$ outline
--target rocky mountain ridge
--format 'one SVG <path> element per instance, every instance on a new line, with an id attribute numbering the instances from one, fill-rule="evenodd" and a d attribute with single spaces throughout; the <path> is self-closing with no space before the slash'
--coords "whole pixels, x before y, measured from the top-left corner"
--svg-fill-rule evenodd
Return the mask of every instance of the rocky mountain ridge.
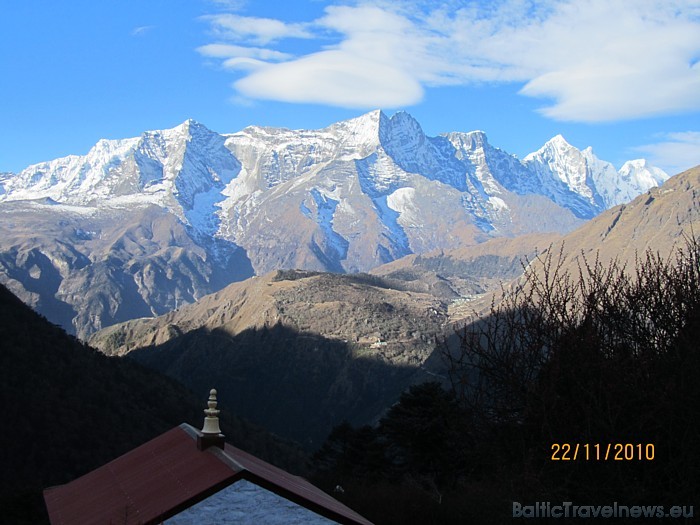
<path id="1" fill-rule="evenodd" d="M 344 273 L 365 272 L 407 255 L 479 244 L 490 239 L 533 233 L 570 231 L 614 203 L 642 192 L 663 180 L 663 173 L 641 162 L 631 163 L 619 172 L 587 150 L 581 153 L 558 136 L 523 161 L 489 144 L 484 132 L 455 132 L 428 138 L 415 119 L 403 111 L 390 117 L 379 110 L 317 130 L 296 130 L 250 127 L 233 134 L 218 134 L 191 120 L 169 130 L 147 132 L 133 139 L 102 140 L 85 156 L 72 156 L 31 166 L 17 174 L 4 174 L 0 179 L 0 281 L 46 316 L 82 337 L 127 318 L 159 314 L 215 291 L 229 283 L 279 269 L 296 268 Z M 143 228 L 137 222 L 157 216 L 158 228 Z"/>

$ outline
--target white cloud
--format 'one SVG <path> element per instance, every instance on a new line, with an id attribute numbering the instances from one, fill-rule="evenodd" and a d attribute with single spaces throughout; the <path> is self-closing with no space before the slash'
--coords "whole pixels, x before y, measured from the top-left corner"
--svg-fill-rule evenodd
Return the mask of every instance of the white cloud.
<path id="1" fill-rule="evenodd" d="M 228 67 L 238 68 L 242 58 L 256 61 L 234 85 L 242 96 L 353 107 L 394 107 L 414 104 L 422 99 L 424 87 L 489 82 L 516 82 L 522 84 L 521 95 L 545 99 L 543 114 L 553 119 L 594 122 L 620 120 L 700 109 L 700 2 L 696 0 L 557 0 L 506 0 L 471 4 L 406 1 L 392 3 L 376 0 L 350 5 L 326 7 L 324 16 L 304 24 L 228 14 L 206 17 L 218 38 L 255 51 L 228 56 Z M 316 49 L 295 57 L 292 52 L 273 49 L 269 45 L 291 38 L 313 39 Z M 261 45 L 272 54 L 265 57 Z"/>
<path id="2" fill-rule="evenodd" d="M 422 98 L 423 91 L 419 82 L 400 68 L 341 50 L 330 50 L 312 54 L 294 61 L 271 65 L 259 66 L 250 74 L 234 83 L 235 88 L 242 94 L 252 98 L 269 99 L 301 103 L 317 103 L 357 108 L 406 106 L 414 104 Z"/>
<path id="3" fill-rule="evenodd" d="M 276 19 L 240 16 L 235 14 L 227 13 L 223 14 L 205 16 L 201 18 L 210 23 L 215 34 L 221 37 L 236 41 L 237 40 L 248 41 L 263 45 L 285 38 L 312 38 L 311 34 L 305 29 L 303 24 L 289 24 Z"/>
<path id="4" fill-rule="evenodd" d="M 691 66 L 691 60 L 700 53 L 700 22 L 668 9 L 665 3 L 640 1 L 632 2 L 590 0 L 573 4 L 563 4 L 543 22 L 521 29 L 515 40 L 534 37 L 533 30 L 549 36 L 527 49 L 533 54 L 530 58 L 515 55 L 517 63 L 530 65 L 533 73 L 522 90 L 524 95 L 545 97 L 556 101 L 542 112 L 554 119 L 597 122 L 641 117 L 700 109 L 700 68 Z M 557 46 L 560 51 L 549 51 L 546 46 Z"/>
<path id="5" fill-rule="evenodd" d="M 670 174 L 676 174 L 692 167 L 700 165 L 700 131 L 688 131 L 664 134 L 662 141 L 652 144 L 644 145 L 634 149 L 647 155 L 652 163 L 662 168 Z"/>
<path id="6" fill-rule="evenodd" d="M 225 59 L 224 64 L 225 66 L 230 59 L 251 58 L 263 60 L 278 61 L 292 58 L 292 55 L 265 48 L 241 46 L 228 44 L 209 44 L 197 48 L 197 51 L 204 56 L 214 58 L 220 58 Z"/>
<path id="7" fill-rule="evenodd" d="M 428 78 L 425 66 L 415 67 L 421 59 L 422 51 L 410 37 L 414 29 L 406 19 L 375 7 L 328 7 L 325 16 L 316 22 L 316 26 L 326 31 L 338 32 L 345 35 L 341 42 L 329 49 L 316 52 L 282 63 L 259 68 L 234 84 L 241 94 L 254 98 L 271 99 L 292 102 L 318 103 L 357 108 L 406 106 L 417 103 L 423 96 L 421 81 Z"/>

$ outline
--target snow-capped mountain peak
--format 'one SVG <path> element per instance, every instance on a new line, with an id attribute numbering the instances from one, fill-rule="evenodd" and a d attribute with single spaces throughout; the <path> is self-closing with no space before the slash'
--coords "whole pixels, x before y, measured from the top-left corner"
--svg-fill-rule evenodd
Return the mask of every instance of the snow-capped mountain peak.
<path id="1" fill-rule="evenodd" d="M 380 141 L 381 128 L 386 126 L 389 119 L 383 111 L 378 109 L 348 120 L 338 122 L 320 131 L 327 133 L 336 138 L 339 142 L 343 144 L 345 150 L 359 149 L 363 150 L 367 148 L 376 148 Z"/>
<path id="2" fill-rule="evenodd" d="M 425 137 L 422 127 L 416 119 L 408 113 L 404 111 L 399 111 L 389 118 L 385 118 L 380 121 L 380 137 L 384 140 L 396 140 L 397 137 L 404 137 L 412 141 L 422 141 Z"/>
<path id="3" fill-rule="evenodd" d="M 644 159 L 636 159 L 627 162 L 622 166 L 618 172 L 618 176 L 611 185 L 614 189 L 614 194 L 616 198 L 612 200 L 612 204 L 623 204 L 628 202 L 641 193 L 643 193 L 654 187 L 662 185 L 670 177 L 662 170 L 654 166 L 648 161 Z"/>
<path id="4" fill-rule="evenodd" d="M 50 198 L 60 203 L 72 205 L 130 205 L 140 203 L 151 203 L 170 209 L 187 223 L 186 213 L 194 208 L 196 195 L 216 189 L 221 190 L 240 169 L 239 163 L 224 146 L 225 138 L 190 119 L 173 128 L 143 132 L 139 137 L 124 139 L 100 139 L 85 156 L 70 156 L 30 166 L 7 181 L 5 200 L 14 200 Z"/>
<path id="5" fill-rule="evenodd" d="M 566 141 L 562 135 L 557 135 L 536 152 L 532 153 L 525 157 L 524 161 L 540 173 L 545 184 L 549 178 L 557 179 L 565 184 L 569 190 L 587 199 L 598 212 L 616 205 L 628 202 L 638 195 L 653 187 L 661 184 L 668 178 L 667 174 L 658 168 L 651 166 L 646 160 L 628 161 L 619 171 L 609 162 L 599 159 L 590 146 L 580 151 Z"/>
<path id="6" fill-rule="evenodd" d="M 557 134 L 545 143 L 544 147 L 551 146 L 549 147 L 560 149 L 568 149 L 573 147 L 563 136 L 562 134 Z"/>
<path id="7" fill-rule="evenodd" d="M 488 144 L 488 139 L 486 133 L 480 130 L 475 130 L 468 132 L 451 132 L 444 135 L 458 152 L 458 154 L 462 154 L 466 151 L 472 151 L 479 148 L 483 148 L 485 144 Z"/>
<path id="8" fill-rule="evenodd" d="M 566 141 L 562 135 L 557 135 L 551 139 L 539 150 L 526 156 L 523 162 L 537 172 L 544 187 L 551 186 L 553 194 L 562 195 L 562 188 L 558 186 L 563 184 L 565 193 L 569 192 L 575 196 L 575 200 L 583 199 L 587 204 L 588 210 L 579 207 L 580 216 L 589 218 L 605 209 L 633 198 L 644 190 L 628 188 L 621 191 L 618 172 L 611 163 L 599 159 L 593 152 L 591 147 L 579 150 Z"/>
<path id="9" fill-rule="evenodd" d="M 536 159 L 540 159 L 552 164 L 559 162 L 560 164 L 566 156 L 574 157 L 570 160 L 576 161 L 582 153 L 568 142 L 560 133 L 549 140 L 537 151 L 529 154 L 524 158 L 525 162 Z"/>
<path id="10" fill-rule="evenodd" d="M 636 177 L 639 182 L 649 187 L 649 188 L 663 184 L 669 177 L 663 170 L 654 166 L 646 159 L 636 159 L 625 162 L 619 171 L 623 177 L 632 179 Z"/>

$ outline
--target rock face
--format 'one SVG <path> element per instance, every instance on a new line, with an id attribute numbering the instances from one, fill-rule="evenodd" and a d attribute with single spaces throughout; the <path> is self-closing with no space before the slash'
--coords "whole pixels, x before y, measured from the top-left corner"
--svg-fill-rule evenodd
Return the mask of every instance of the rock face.
<path id="1" fill-rule="evenodd" d="M 390 117 L 378 110 L 319 130 L 293 130 L 250 127 L 234 134 L 220 135 L 191 120 L 169 130 L 147 132 L 138 138 L 99 141 L 87 155 L 66 157 L 28 167 L 18 174 L 0 173 L 0 280 L 51 320 L 84 337 L 101 328 L 126 319 L 160 314 L 236 281 L 278 269 L 291 268 L 338 272 L 365 272 L 404 256 L 479 244 L 493 238 L 545 232 L 568 232 L 613 204 L 629 199 L 664 180 L 666 174 L 638 160 L 618 171 L 586 150 L 581 153 L 558 136 L 523 161 L 489 144 L 483 131 L 427 137 L 416 120 L 403 111 Z"/>
<path id="2" fill-rule="evenodd" d="M 0 254 L 0 274 L 5 285 L 25 302 L 54 322 L 65 326 L 82 338 L 105 326 L 137 317 L 159 315 L 214 291 L 229 283 L 252 275 L 252 269 L 243 252 L 227 241 L 217 239 L 215 244 L 203 244 L 176 216 L 157 206 L 149 205 L 124 208 L 84 208 L 32 201 L 3 203 L 0 207 L 2 247 Z"/>

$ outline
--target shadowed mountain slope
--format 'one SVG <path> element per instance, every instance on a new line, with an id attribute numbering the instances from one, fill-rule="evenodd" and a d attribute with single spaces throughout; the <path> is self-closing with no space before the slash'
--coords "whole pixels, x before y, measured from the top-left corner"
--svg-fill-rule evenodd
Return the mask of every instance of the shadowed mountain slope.
<path id="1" fill-rule="evenodd" d="M 202 411 L 208 388 L 214 387 L 213 378 L 204 382 L 208 385 L 196 396 L 176 382 L 131 361 L 109 358 L 73 338 L 35 313 L 4 287 L 0 285 L 0 403 L 3 425 L 0 436 L 0 503 L 3 523 L 47 523 L 41 493 L 43 488 L 69 481 L 103 464 L 184 421 L 200 428 L 203 418 Z M 279 465 L 300 472 L 305 461 L 297 448 L 274 439 L 260 429 L 227 414 L 223 414 L 222 427 L 229 440 L 238 446 Z"/>
<path id="2" fill-rule="evenodd" d="M 249 329 L 233 336 L 220 329 L 212 330 L 198 329 L 154 347 L 149 347 L 134 351 L 128 357 L 166 374 L 195 390 L 211 379 L 221 386 L 220 401 L 238 414 L 266 428 L 276 434 L 299 442 L 311 451 L 319 447 L 333 427 L 346 420 L 358 425 L 376 421 L 408 385 L 425 380 L 428 376 L 417 367 L 392 365 L 374 356 L 361 356 L 347 343 L 317 335 L 298 332 L 282 325 Z"/>
<path id="3" fill-rule="evenodd" d="M 350 345 L 356 354 L 369 356 L 396 365 L 419 365 L 432 348 L 431 336 L 447 321 L 447 303 L 431 294 L 404 290 L 403 284 L 367 274 L 348 275 L 290 270 L 275 272 L 232 285 L 195 303 L 157 318 L 138 319 L 110 327 L 95 334 L 89 341 L 106 354 L 124 354 L 134 349 L 163 343 L 197 329 L 209 332 L 216 330 L 234 336 L 250 329 L 271 328 L 278 325 L 303 334 L 318 335 Z"/>
<path id="4" fill-rule="evenodd" d="M 498 283 L 489 274 L 500 267 L 503 282 L 513 277 L 522 257 L 555 250 L 564 242 L 564 263 L 576 272 L 577 258 L 582 252 L 591 260 L 599 250 L 601 262 L 618 255 L 634 259 L 635 250 L 641 254 L 647 247 L 669 248 L 697 219 L 698 170 L 690 170 L 625 206 L 612 209 L 565 238 L 542 236 L 512 240 L 495 240 L 475 249 L 438 253 L 433 256 L 411 256 L 402 268 L 399 260 L 381 270 L 384 276 L 360 274 L 343 275 L 304 271 L 280 271 L 232 285 L 195 303 L 155 319 L 138 319 L 98 332 L 91 341 L 105 353 L 124 354 L 139 350 L 131 356 L 195 388 L 201 381 L 199 368 L 210 368 L 229 378 L 236 410 L 266 426 L 312 444 L 335 422 L 350 418 L 357 424 L 375 421 L 401 390 L 431 374 L 440 374 L 441 367 L 434 354 L 434 337 L 490 298 L 463 303 L 460 309 L 448 309 L 455 296 L 463 294 L 472 273 L 493 287 Z M 373 385 L 377 382 L 391 385 L 380 393 Z M 324 420 L 308 421 L 309 410 Z M 309 404 L 305 399 L 325 400 Z M 399 370 L 400 377 L 389 378 Z M 357 399 L 363 408 L 358 411 Z"/>

